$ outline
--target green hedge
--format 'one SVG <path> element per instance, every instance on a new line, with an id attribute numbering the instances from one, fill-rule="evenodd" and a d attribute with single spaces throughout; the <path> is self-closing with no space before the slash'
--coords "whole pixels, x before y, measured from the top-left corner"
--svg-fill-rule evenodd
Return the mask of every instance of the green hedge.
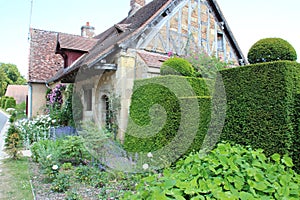
<path id="1" fill-rule="evenodd" d="M 5 106 L 6 100 L 10 98 L 7 96 L 3 96 L 2 95 L 0 104 L 1 108 L 3 108 L 4 110 Z"/>
<path id="2" fill-rule="evenodd" d="M 4 109 L 11 108 L 15 108 L 16 104 L 16 100 L 12 97 L 10 97 L 6 99 Z"/>
<path id="3" fill-rule="evenodd" d="M 159 150 L 168 145 L 170 145 L 168 156 L 174 156 L 181 155 L 192 150 L 196 150 L 200 149 L 204 137 L 207 131 L 210 118 L 210 113 L 211 99 L 209 96 L 209 91 L 204 79 L 193 78 L 178 76 L 164 76 L 154 78 L 135 81 L 134 90 L 131 100 L 129 124 L 126 131 L 124 145 L 126 150 L 130 152 L 153 152 Z"/>
<path id="4" fill-rule="evenodd" d="M 170 58 L 164 62 L 163 63 L 160 69 L 160 74 L 163 75 L 179 75 L 183 76 L 192 77 L 195 75 L 195 71 L 191 63 L 185 59 L 178 57 L 172 57 L 174 58 Z"/>
<path id="5" fill-rule="evenodd" d="M 226 89 L 227 109 L 225 124 L 221 138 L 239 143 L 239 144 L 250 145 L 255 148 L 263 148 L 268 156 L 277 153 L 283 154 L 287 153 L 293 157 L 295 163 L 298 163 L 299 152 L 294 152 L 296 146 L 293 145 L 295 138 L 299 138 L 299 133 L 296 133 L 294 129 L 296 119 L 294 107 L 295 105 L 296 95 L 299 91 L 300 87 L 300 64 L 292 61 L 280 61 L 274 62 L 257 64 L 244 67 L 235 68 L 221 71 L 222 78 Z"/>

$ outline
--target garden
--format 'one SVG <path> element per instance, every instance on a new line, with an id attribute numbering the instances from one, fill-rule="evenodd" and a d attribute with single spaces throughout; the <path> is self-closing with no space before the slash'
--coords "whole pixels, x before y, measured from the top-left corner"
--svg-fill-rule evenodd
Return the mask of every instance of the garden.
<path id="1" fill-rule="evenodd" d="M 299 136 L 300 80 L 300 64 L 296 62 L 297 56 L 294 49 L 284 40 L 277 38 L 268 38 L 259 41 L 250 48 L 248 56 L 251 65 L 235 67 L 200 52 L 184 58 L 172 57 L 163 63 L 160 77 L 135 81 L 130 109 L 130 118 L 123 143 L 117 140 L 114 131 L 106 128 L 100 129 L 92 122 L 79 122 L 82 116 L 81 109 L 72 110 L 72 104 L 83 107 L 73 92 L 75 86 L 59 84 L 47 92 L 47 115 L 39 116 L 32 120 L 23 119 L 18 109 L 11 111 L 10 126 L 7 133 L 6 144 L 8 155 L 16 162 L 22 161 L 26 163 L 29 173 L 28 177 L 31 187 L 25 186 L 26 190 L 31 190 L 35 199 L 63 199 L 67 200 L 86 199 L 165 199 L 192 200 L 219 199 L 223 200 L 230 199 L 244 200 L 261 199 L 300 199 L 300 141 Z M 106 152 L 113 150 L 121 164 L 123 159 L 130 164 L 131 170 L 122 170 L 108 165 Z M 31 149 L 32 156 L 26 160 L 20 156 L 20 149 Z M 7 98 L 1 98 L 1 105 L 7 105 Z"/>

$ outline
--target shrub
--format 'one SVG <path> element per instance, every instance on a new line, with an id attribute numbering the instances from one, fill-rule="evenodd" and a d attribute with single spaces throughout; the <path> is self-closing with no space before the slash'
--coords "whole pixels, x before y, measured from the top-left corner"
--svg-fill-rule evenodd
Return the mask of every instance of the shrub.
<path id="1" fill-rule="evenodd" d="M 266 38 L 258 41 L 251 47 L 248 53 L 248 61 L 252 64 L 264 62 L 268 62 L 281 60 L 285 60 L 296 61 L 297 57 L 296 51 L 295 50 L 292 45 L 285 40 L 284 40 L 280 38 Z"/>
<path id="2" fill-rule="evenodd" d="M 172 58 L 170 58 L 163 63 L 160 69 L 160 74 L 163 75 L 175 75 L 190 76 L 190 77 L 194 76 L 194 70 L 191 64 L 186 60 L 182 58 L 176 57 Z"/>
<path id="3" fill-rule="evenodd" d="M 240 144 L 246 145 L 250 145 L 255 148 L 262 148 L 268 156 L 278 152 L 282 155 L 288 153 L 298 163 L 300 152 L 293 152 L 298 148 L 294 146 L 295 138 L 299 138 L 299 132 L 294 130 L 294 121 L 299 119 L 299 114 L 295 115 L 296 95 L 300 89 L 300 64 L 295 62 L 287 61 L 272 62 L 250 65 L 246 67 L 241 67 L 221 71 L 222 79 L 225 86 L 227 102 L 227 108 L 225 124 L 221 138 L 225 140 L 233 141 Z M 296 167 L 300 170 L 300 165 Z"/>
<path id="4" fill-rule="evenodd" d="M 61 145 L 59 148 L 61 149 L 61 155 L 60 160 L 63 161 L 70 161 L 74 163 L 74 164 L 78 164 L 86 158 L 90 158 L 89 154 L 85 148 L 83 139 L 79 136 L 69 136 L 65 138 L 67 139 L 62 140 Z"/>
<path id="5" fill-rule="evenodd" d="M 245 148 L 238 145 L 231 145 L 228 143 L 221 143 L 207 155 L 200 152 L 191 154 L 187 157 L 177 162 L 175 169 L 169 168 L 164 170 L 161 176 L 157 174 L 142 179 L 137 186 L 135 193 L 127 192 L 123 199 L 137 200 L 150 199 L 230 199 L 236 200 L 259 199 L 300 199 L 300 176 L 291 169 L 293 165 L 290 157 L 274 154 L 271 158 L 267 158 L 264 154 L 262 150 L 253 150 L 250 148 Z"/>
<path id="6" fill-rule="evenodd" d="M 7 99 L 8 99 L 10 98 L 6 96 L 2 96 L 1 99 L 1 108 L 5 109 L 5 104 Z"/>
<path id="7" fill-rule="evenodd" d="M 203 79 L 192 78 L 176 76 L 165 76 L 155 78 L 139 80 L 135 82 L 133 94 L 131 100 L 129 124 L 126 131 L 124 144 L 127 151 L 132 152 L 140 152 L 144 153 L 157 151 L 158 153 L 166 146 L 172 143 L 170 147 L 173 150 L 162 152 L 166 157 L 166 161 L 175 158 L 187 152 L 200 149 L 203 139 L 206 134 L 210 117 L 210 105 L 211 101 L 208 89 Z"/>
<path id="8" fill-rule="evenodd" d="M 71 186 L 70 181 L 70 176 L 68 174 L 60 173 L 59 173 L 56 178 L 55 178 L 51 184 L 51 190 L 55 192 L 63 192 L 67 191 L 70 187 Z"/>
<path id="9" fill-rule="evenodd" d="M 7 98 L 5 102 L 4 109 L 13 108 L 15 108 L 16 104 L 16 100 L 12 97 L 8 97 L 10 98 Z"/>

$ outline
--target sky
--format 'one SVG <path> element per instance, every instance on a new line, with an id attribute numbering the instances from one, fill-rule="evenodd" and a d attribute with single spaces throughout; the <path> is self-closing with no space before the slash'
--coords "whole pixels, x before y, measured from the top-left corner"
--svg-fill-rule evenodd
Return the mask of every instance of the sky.
<path id="1" fill-rule="evenodd" d="M 130 0 L 112 0 L 108 1 L 104 0 L 0 0 L 0 63 L 9 63 L 17 65 L 22 75 L 27 77 L 29 48 L 28 34 L 30 26 L 37 29 L 48 30 L 73 34 L 80 34 L 80 27 L 88 22 L 95 27 L 96 34 L 100 33 L 127 16 L 129 9 Z M 288 41 L 295 49 L 298 55 L 298 63 L 300 59 L 300 24 L 298 21 L 300 18 L 299 10 L 300 6 L 300 0 L 217 0 L 218 3 L 243 53 L 246 57 L 251 46 L 260 39 L 270 37 L 279 37 Z M 31 11 L 31 1 L 33 6 Z"/>

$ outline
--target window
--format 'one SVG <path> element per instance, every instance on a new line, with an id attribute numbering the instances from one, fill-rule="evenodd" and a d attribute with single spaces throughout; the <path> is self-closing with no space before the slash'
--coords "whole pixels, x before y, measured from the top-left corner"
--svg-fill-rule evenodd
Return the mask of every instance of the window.
<path id="1" fill-rule="evenodd" d="M 224 51 L 224 44 L 223 33 L 219 33 L 218 32 L 217 37 L 218 51 Z"/>
<path id="2" fill-rule="evenodd" d="M 108 96 L 104 95 L 103 97 L 102 95 L 102 103 L 103 107 L 102 105 L 103 111 L 102 109 L 103 115 L 103 122 L 105 123 L 105 127 L 109 130 L 111 129 L 112 119 L 112 114 L 110 108 L 109 100 Z"/>
<path id="3" fill-rule="evenodd" d="M 85 101 L 86 109 L 84 110 L 88 111 L 92 111 L 92 89 L 86 89 L 84 92 Z"/>

